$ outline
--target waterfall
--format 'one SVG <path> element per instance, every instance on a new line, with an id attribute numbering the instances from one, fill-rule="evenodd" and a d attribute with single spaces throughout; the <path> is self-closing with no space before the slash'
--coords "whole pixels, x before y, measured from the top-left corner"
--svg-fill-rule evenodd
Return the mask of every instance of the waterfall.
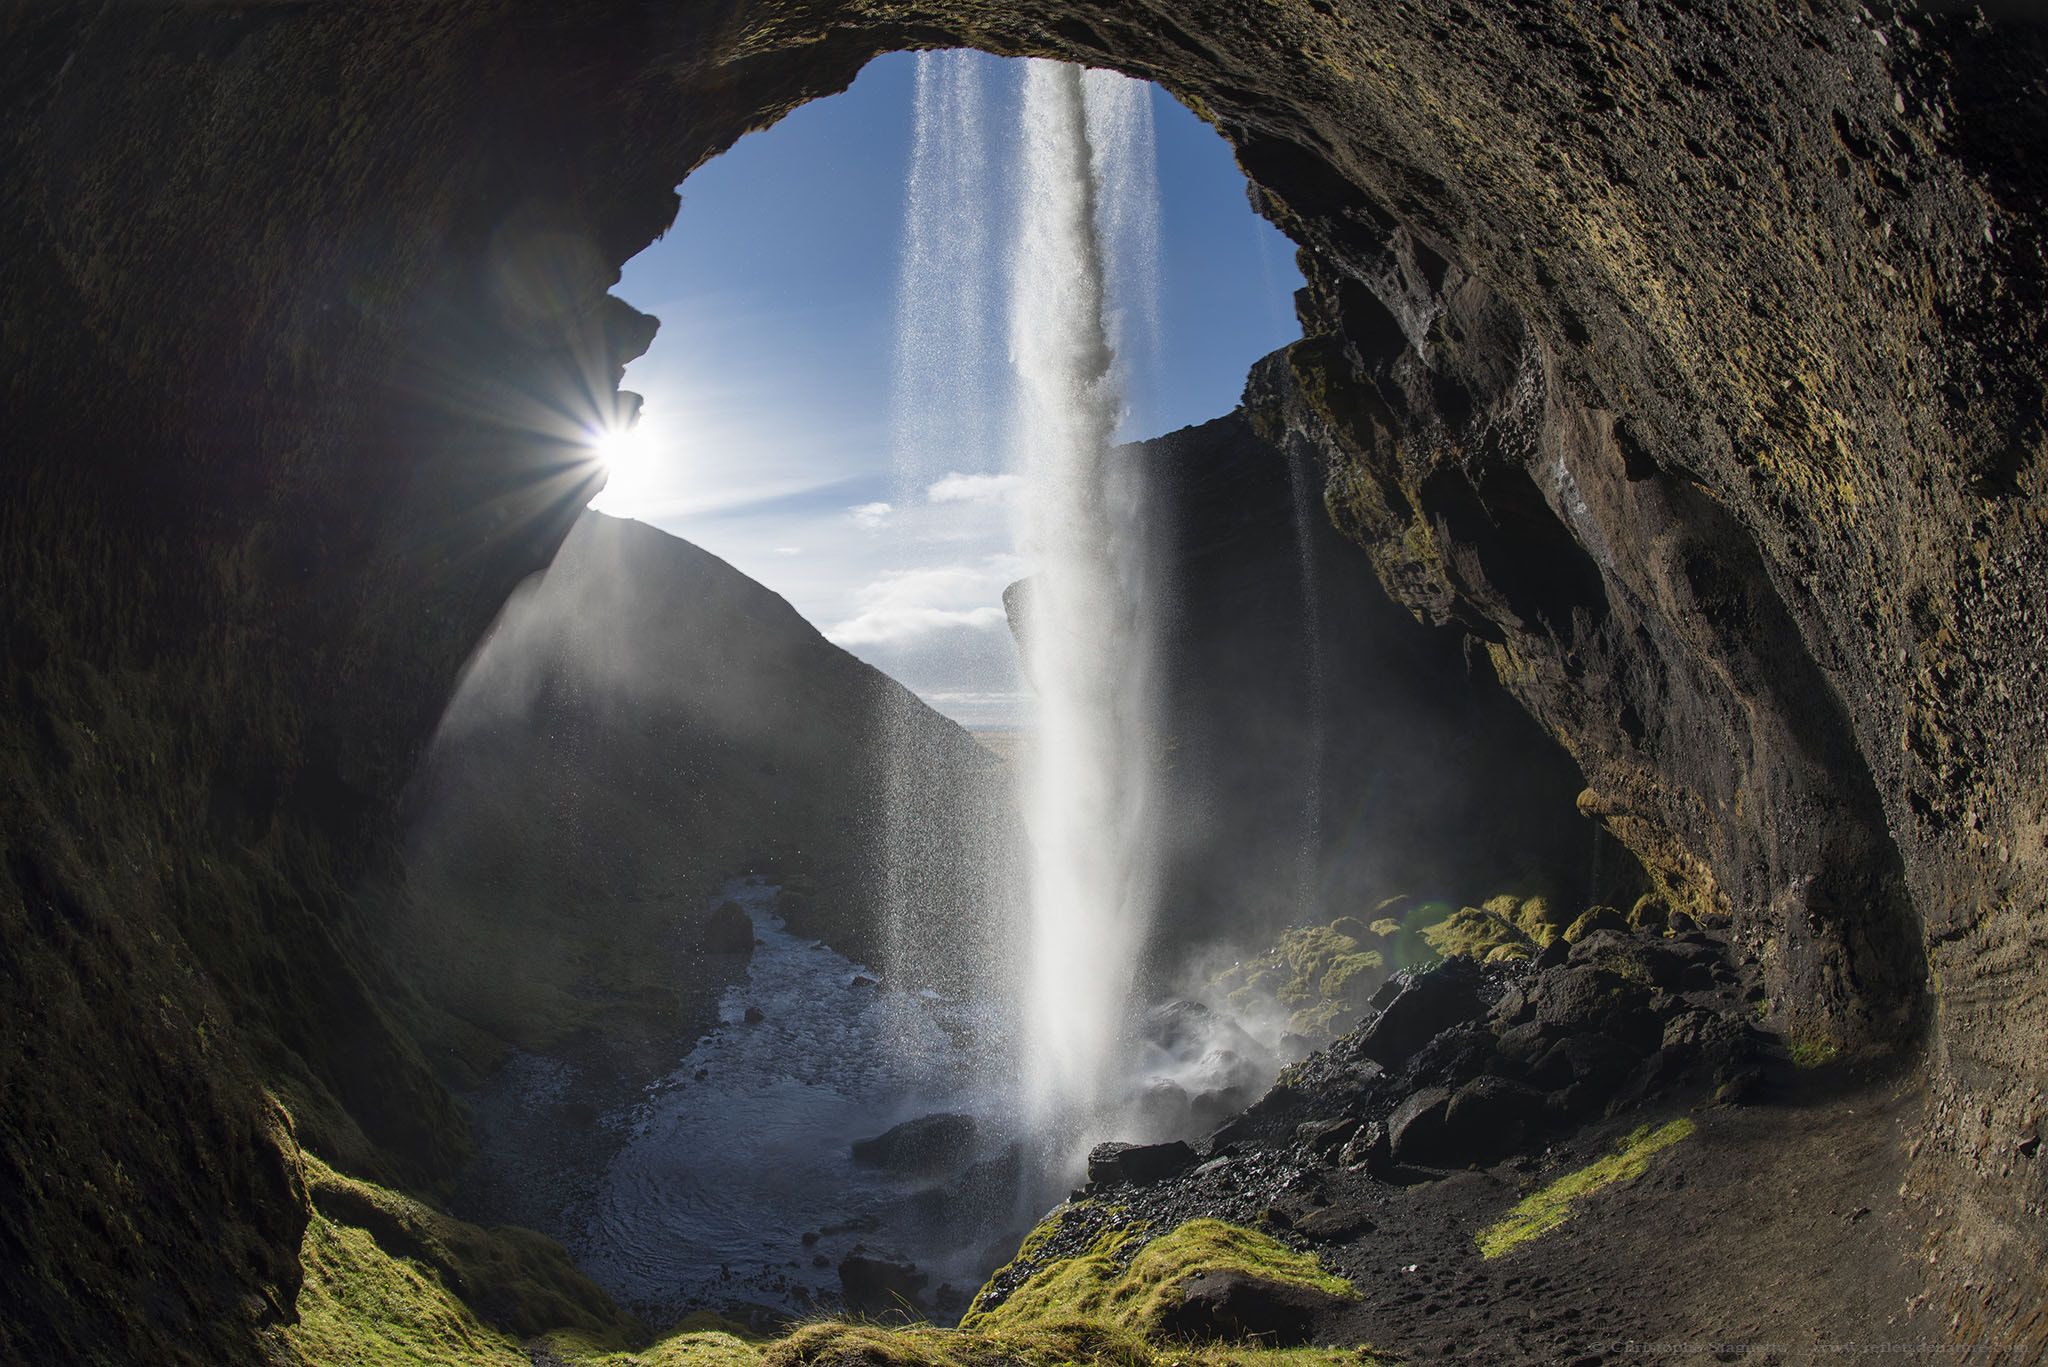
<path id="1" fill-rule="evenodd" d="M 1032 956 L 1026 1012 L 1028 1110 L 1053 1142 L 1079 1140 L 1111 1093 L 1130 994 L 1150 915 L 1145 856 L 1148 750 L 1152 732 L 1136 627 L 1143 610 L 1128 591 L 1139 558 L 1110 513 L 1109 456 L 1123 401 L 1112 335 L 1109 235 L 1129 229 L 1110 169 L 1131 151 L 1127 139 L 1096 145 L 1133 125 L 1124 89 L 1064 64 L 1033 60 L 1025 77 L 1019 229 L 1011 264 L 1011 350 L 1018 383 L 1015 435 L 1026 491 L 1019 536 L 1033 569 L 1026 645 L 1037 696 L 1037 736 L 1026 778 L 1025 810 L 1031 845 Z"/>
<path id="2" fill-rule="evenodd" d="M 1001 198 L 1001 176 L 993 166 L 984 72 L 999 60 L 971 51 L 927 51 L 917 55 L 912 143 L 896 296 L 892 389 L 890 502 L 900 510 L 922 503 L 928 486 L 949 473 L 993 473 L 1002 462 L 1006 380 L 999 334 L 998 258 L 1001 224 L 990 217 L 989 205 Z M 945 768 L 942 757 L 918 752 L 932 738 L 930 728 L 896 710 L 914 705 L 901 695 L 878 720 L 886 739 L 877 796 L 886 835 L 878 863 L 886 971 L 896 975 L 910 965 L 970 995 L 986 995 L 1004 973 L 1005 916 L 993 906 L 984 909 L 981 943 L 958 944 L 959 909 L 940 904 L 948 892 L 928 875 L 958 852 L 940 847 L 959 795 L 932 791 L 928 776 Z M 943 966 L 932 963 L 932 945 L 948 939 L 953 959 Z"/>
<path id="3" fill-rule="evenodd" d="M 917 56 L 913 134 L 896 308 L 892 416 L 893 496 L 899 504 L 917 499 L 929 482 L 949 472 L 984 472 L 1000 462 L 1001 377 L 993 294 L 997 235 L 988 210 L 1002 195 L 992 163 L 983 71 L 998 60 L 976 52 L 924 51 Z"/>
<path id="4" fill-rule="evenodd" d="M 1325 918 L 1321 910 L 1322 810 L 1327 723 L 1322 632 L 1322 596 L 1314 538 L 1322 507 L 1307 464 L 1314 458 L 1291 440 L 1286 451 L 1306 656 L 1307 729 L 1305 775 L 1300 843 L 1297 859 L 1296 917 L 1320 921 Z"/>
<path id="5" fill-rule="evenodd" d="M 1043 1142 L 1050 1181 L 1112 1115 L 1130 1001 L 1156 894 L 1148 819 L 1155 744 L 1142 520 L 1128 514 L 1134 490 L 1113 466 L 1112 445 L 1159 349 L 1158 208 L 1149 86 L 1115 74 L 1037 60 L 1006 66 L 978 53 L 920 54 L 898 304 L 893 439 L 896 500 L 914 505 L 943 473 L 994 473 L 1002 460 L 1023 490 L 1012 506 L 1015 547 L 1032 567 L 1022 635 L 1035 704 L 1033 739 L 1016 767 L 1028 841 L 1029 945 L 1011 977 L 1020 1032 L 1019 1100 L 1025 1126 Z M 885 784 L 894 834 L 887 881 L 893 946 L 917 953 L 916 835 L 921 799 L 901 764 Z M 1022 68 L 1017 137 L 996 137 L 988 78 Z"/>

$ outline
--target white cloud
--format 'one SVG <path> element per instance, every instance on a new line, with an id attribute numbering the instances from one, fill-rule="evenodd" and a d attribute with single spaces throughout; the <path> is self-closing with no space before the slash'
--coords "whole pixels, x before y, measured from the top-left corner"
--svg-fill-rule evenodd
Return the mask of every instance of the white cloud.
<path id="1" fill-rule="evenodd" d="M 827 638 L 842 646 L 898 643 L 939 632 L 959 629 L 983 631 L 1006 626 L 1006 613 L 1000 602 L 1001 589 L 1017 575 L 1015 556 L 993 556 L 980 565 L 945 565 L 890 571 L 855 592 L 856 614 L 826 631 Z"/>
<path id="2" fill-rule="evenodd" d="M 983 630 L 1005 623 L 1005 611 L 999 607 L 984 607 L 964 610 L 905 606 L 867 611 L 826 633 L 829 640 L 843 647 L 891 643 L 954 628 Z"/>
<path id="3" fill-rule="evenodd" d="M 864 529 L 878 528 L 893 513 L 892 505 L 886 502 L 877 501 L 848 508 L 849 514 L 857 525 Z"/>
<path id="4" fill-rule="evenodd" d="M 1006 498 L 1022 484 L 1022 477 L 1016 475 L 964 474 L 953 471 L 927 487 L 927 498 L 932 503 L 993 501 Z"/>
<path id="5" fill-rule="evenodd" d="M 794 546 L 777 546 L 772 548 L 772 553 L 778 556 L 796 556 L 802 554 L 802 548 Z"/>

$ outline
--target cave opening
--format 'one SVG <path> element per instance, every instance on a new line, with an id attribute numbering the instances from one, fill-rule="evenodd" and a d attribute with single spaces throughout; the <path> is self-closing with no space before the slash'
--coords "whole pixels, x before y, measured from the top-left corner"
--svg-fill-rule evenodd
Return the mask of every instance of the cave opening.
<path id="1" fill-rule="evenodd" d="M 1576 773 L 1457 644 L 1389 604 L 1366 557 L 1329 525 L 1317 452 L 1259 430 L 1239 397 L 1299 336 L 1287 239 L 1256 214 L 1226 143 L 1157 88 L 1104 75 L 1123 141 L 1095 157 L 1105 336 L 1118 360 L 1100 451 L 1110 536 L 1137 546 L 1111 575 L 1132 605 L 1110 642 L 1121 690 L 1156 689 L 1149 711 L 1110 719 L 1134 739 L 1123 797 L 1150 805 L 1142 854 L 1110 879 L 1148 906 L 1095 1035 L 1109 1094 L 1057 1127 L 1030 1108 L 1033 925 L 1024 791 L 1040 731 L 1020 587 L 1045 575 L 1016 542 L 1018 466 L 1019 227 L 1032 211 L 1025 61 L 959 52 L 880 57 L 843 94 L 803 106 L 691 174 L 675 226 L 626 267 L 616 293 L 663 324 L 623 383 L 643 398 L 637 425 L 592 434 L 610 479 L 545 573 L 516 594 L 466 672 L 410 797 L 410 909 L 397 938 L 430 1003 L 446 1075 L 471 1105 L 479 1151 L 456 1210 L 549 1233 L 622 1302 L 658 1323 L 706 1306 L 757 1318 L 835 1306 L 956 1316 L 1039 1211 L 1080 1178 L 1093 1142 L 1194 1140 L 1257 1098 L 1279 1068 L 1352 1024 L 1386 975 L 1439 957 L 1425 930 L 1509 888 L 1572 908 L 1635 896 L 1640 875 L 1573 812 Z M 1082 941 L 1086 917 L 1061 928 L 1042 978 L 1112 954 Z M 1054 1020 L 1087 1010 L 1063 994 Z"/>
<path id="2" fill-rule="evenodd" d="M 543 1361 L 589 1357 L 906 1360 L 1245 1361 L 1244 1326 L 1155 1314 L 1230 1257 L 1185 1259 L 1194 1215 L 1276 1267 L 1299 1254 L 1350 1285 L 1310 1314 L 1313 1342 L 1564 1361 L 1626 1343 L 1731 1341 L 2040 1354 L 2041 1016 L 2027 949 L 2041 940 L 2042 602 L 2038 139 L 2042 34 L 2017 7 L 1703 5 L 1528 3 L 1025 6 L 514 4 L 498 6 L 34 7 L 0 21 L 13 87 L 0 258 L 10 469 L 0 662 L 10 783 L 0 910 L 6 1091 L 0 1355 L 139 1361 Z M 941 42 L 1099 62 L 1162 80 L 1218 126 L 1307 263 L 1303 339 L 1255 368 L 1242 416 L 1145 445 L 1217 477 L 1157 505 L 1189 538 L 1194 621 L 1175 722 L 1234 744 L 1170 749 L 1179 772 L 1251 800 L 1187 821 L 1173 925 L 1238 929 L 1260 949 L 1201 981 L 1284 1005 L 1292 1028 L 1370 978 L 1335 960 L 1468 949 L 1365 1004 L 1370 1017 L 1171 1175 L 1122 1165 L 1108 1200 L 1055 1207 L 1023 1268 L 1043 1291 L 979 1336 L 890 1338 L 858 1325 L 814 1325 L 787 1339 L 659 1344 L 543 1239 L 448 1218 L 471 1119 L 453 1100 L 524 1068 L 538 1171 L 596 1220 L 589 1137 L 660 1121 L 644 1090 L 601 1095 L 591 1078 L 665 1079 L 754 959 L 807 956 L 825 917 L 862 925 L 871 884 L 806 874 L 796 858 L 872 847 L 877 770 L 792 767 L 645 695 L 606 695 L 561 651 L 533 662 L 518 707 L 414 767 L 465 656 L 581 513 L 585 453 L 499 404 L 574 370 L 598 399 L 646 320 L 605 295 L 618 265 L 668 221 L 679 174 L 889 49 Z M 1283 529 L 1307 490 L 1341 526 L 1315 576 L 1359 673 L 1321 695 L 1332 751 L 1319 771 L 1324 841 L 1387 861 L 1270 924 L 1204 850 L 1245 858 L 1232 815 L 1302 811 L 1303 742 L 1243 721 L 1226 700 L 1275 651 L 1267 584 L 1300 582 Z M 479 819 L 386 910 L 384 852 L 401 797 L 415 821 L 456 810 Z M 1547 829 L 1507 752 L 1540 742 L 1587 821 Z M 717 848 L 675 833 L 770 801 L 798 840 Z M 880 935 L 844 959 L 847 987 L 923 1012 Z M 760 1265 L 844 1261 L 869 1232 L 824 1215 Z M 1592 822 L 1627 841 L 1656 882 L 1633 899 L 1610 888 Z M 728 1107 L 708 1141 L 778 1160 L 762 1117 Z M 544 290 L 507 301 L 501 266 L 566 246 Z M 1062 1338 L 1047 1323 L 1133 1289 L 1167 1292 Z M 1512 848 L 1572 869 L 1553 899 L 1519 881 Z M 694 597 L 659 593 L 627 624 L 659 640 Z M 1422 857 L 1446 832 L 1484 833 L 1451 877 Z M 748 904 L 773 884 L 788 942 L 769 944 Z M 750 631 L 788 605 L 734 592 L 729 619 Z M 809 741 L 824 712 L 799 700 L 768 731 Z M 737 1044 L 809 1005 L 714 1030 Z M 576 788 L 602 758 L 618 767 L 600 802 Z M 660 810 L 680 773 L 704 801 Z M 955 757 L 996 743 L 939 729 Z"/>

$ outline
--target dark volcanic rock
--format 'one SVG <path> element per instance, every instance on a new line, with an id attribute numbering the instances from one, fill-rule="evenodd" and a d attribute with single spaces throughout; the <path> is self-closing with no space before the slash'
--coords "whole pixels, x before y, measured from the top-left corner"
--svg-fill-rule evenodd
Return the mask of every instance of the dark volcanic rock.
<path id="1" fill-rule="evenodd" d="M 1187 1143 L 1178 1140 L 1160 1144 L 1144 1145 L 1116 1142 L 1099 1143 L 1092 1148 L 1088 1157 L 1088 1177 L 1090 1182 L 1105 1185 L 1147 1185 L 1179 1173 L 1194 1165 L 1198 1156 Z"/>
<path id="2" fill-rule="evenodd" d="M 1542 1121 L 1545 1108 L 1544 1094 L 1535 1088 L 1500 1076 L 1485 1076 L 1466 1083 L 1452 1096 L 1445 1111 L 1440 1143 L 1447 1163 L 1490 1163 L 1518 1150 Z"/>
<path id="3" fill-rule="evenodd" d="M 951 1113 L 935 1113 L 904 1122 L 877 1136 L 852 1142 L 851 1155 L 857 1163 L 889 1170 L 924 1175 L 937 1175 L 956 1170 L 968 1161 L 979 1136 L 979 1124 L 972 1115 Z"/>
<path id="4" fill-rule="evenodd" d="M 702 947 L 708 954 L 751 953 L 756 941 L 752 921 L 736 901 L 726 900 L 715 909 L 707 919 L 702 935 Z"/>
<path id="5" fill-rule="evenodd" d="M 1182 1283 L 1183 1300 L 1168 1313 L 1165 1327 L 1169 1332 L 1195 1339 L 1254 1339 L 1281 1346 L 1308 1342 L 1317 1316 L 1346 1304 L 1344 1299 L 1322 1290 L 1261 1278 L 1232 1270 L 1197 1274 Z"/>
<path id="6" fill-rule="evenodd" d="M 1480 1015 L 1479 1000 L 1463 973 L 1449 966 L 1411 978 L 1401 984 L 1377 1016 L 1364 1027 L 1358 1047 L 1365 1056 L 1389 1068 L 1399 1066 L 1442 1031 Z"/>
<path id="7" fill-rule="evenodd" d="M 1387 1132 L 1393 1160 L 1400 1163 L 1435 1163 L 1443 1153 L 1444 1118 L 1452 1095 L 1450 1088 L 1436 1086 L 1422 1089 L 1409 1096 L 1392 1114 L 1387 1121 Z"/>

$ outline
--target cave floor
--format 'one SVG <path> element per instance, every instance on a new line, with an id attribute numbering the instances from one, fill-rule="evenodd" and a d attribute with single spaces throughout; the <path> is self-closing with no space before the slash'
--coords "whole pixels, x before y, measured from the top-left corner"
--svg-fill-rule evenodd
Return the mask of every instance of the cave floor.
<path id="1" fill-rule="evenodd" d="M 1635 1113 L 1583 1130 L 1542 1156 L 1407 1187 L 1390 1187 L 1342 1169 L 1328 1173 L 1312 1194 L 1317 1204 L 1356 1207 L 1375 1227 L 1350 1243 L 1319 1250 L 1326 1264 L 1351 1278 L 1363 1293 L 1360 1304 L 1319 1327 L 1319 1340 L 1367 1343 L 1408 1360 L 1583 1363 L 1740 1361 L 1759 1364 L 1907 1353 L 1906 1345 L 1945 1344 L 1942 1325 L 1925 1305 L 1921 1231 L 1901 1193 L 1908 1148 L 1922 1114 L 1922 1095 L 1911 1082 L 1786 1068 L 1762 1103 L 1691 1111 L 1698 1132 L 1656 1155 L 1641 1176 L 1596 1193 L 1565 1226 L 1490 1260 L 1481 1258 L 1474 1235 L 1501 1218 L 1526 1189 L 1594 1161 L 1634 1128 L 1689 1114 L 1681 1109 Z"/>

